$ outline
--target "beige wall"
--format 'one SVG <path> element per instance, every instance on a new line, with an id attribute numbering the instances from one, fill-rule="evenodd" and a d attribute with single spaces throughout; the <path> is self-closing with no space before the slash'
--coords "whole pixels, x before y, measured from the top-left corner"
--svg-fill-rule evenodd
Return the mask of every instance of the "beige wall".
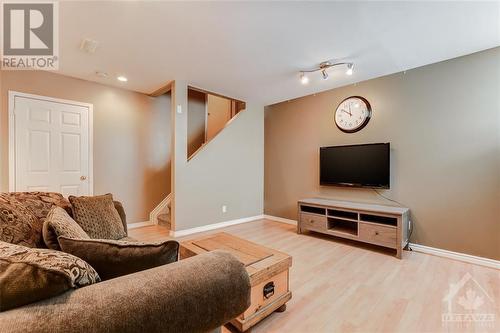
<path id="1" fill-rule="evenodd" d="M 239 114 L 212 140 L 200 151 L 191 160 L 187 161 L 187 82 L 176 81 L 173 93 L 173 105 L 182 105 L 183 113 L 172 112 L 175 124 L 174 153 L 174 179 L 173 184 L 174 198 L 172 214 L 176 231 L 252 216 L 263 214 L 263 185 L 264 107 L 247 103 L 247 109 Z M 222 213 L 222 205 L 227 205 L 227 213 Z"/>
<path id="2" fill-rule="evenodd" d="M 152 98 L 145 95 L 86 81 L 41 71 L 1 71 L 1 96 L 0 125 L 1 135 L 0 158 L 0 190 L 8 191 L 8 91 L 10 90 L 94 104 L 94 194 L 113 193 L 116 199 L 123 202 L 130 222 L 148 221 L 150 212 L 170 191 L 170 122 L 171 118 L 170 107 L 170 96 L 166 95 L 156 98 Z"/>
<path id="3" fill-rule="evenodd" d="M 268 107 L 265 116 L 265 213 L 296 220 L 296 201 L 301 198 L 315 196 L 392 204 L 378 196 L 372 190 L 323 187 L 318 186 L 318 150 L 319 146 L 382 142 L 391 142 L 391 190 L 381 191 L 384 195 L 402 202 L 411 209 L 415 229 L 411 241 L 419 244 L 486 257 L 500 259 L 500 47 L 490 50 L 392 75 L 359 83 Z M 333 113 L 340 101 L 351 95 L 360 95 L 368 99 L 373 109 L 373 117 L 365 129 L 355 134 L 344 134 L 337 129 L 333 120 Z"/>

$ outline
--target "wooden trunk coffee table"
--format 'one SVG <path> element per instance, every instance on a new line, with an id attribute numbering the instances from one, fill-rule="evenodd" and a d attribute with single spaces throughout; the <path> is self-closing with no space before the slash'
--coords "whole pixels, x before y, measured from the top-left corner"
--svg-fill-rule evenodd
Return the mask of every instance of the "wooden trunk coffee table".
<path id="1" fill-rule="evenodd" d="M 286 308 L 286 302 L 291 299 L 292 294 L 289 289 L 289 269 L 292 263 L 292 257 L 286 254 L 251 242 L 237 237 L 227 233 L 221 232 L 180 243 L 180 258 L 183 259 L 206 252 L 216 250 L 224 250 L 231 253 L 241 261 L 245 266 L 250 277 L 251 287 L 251 305 L 245 312 L 230 322 L 240 331 L 245 331 L 275 311 L 284 312 Z"/>

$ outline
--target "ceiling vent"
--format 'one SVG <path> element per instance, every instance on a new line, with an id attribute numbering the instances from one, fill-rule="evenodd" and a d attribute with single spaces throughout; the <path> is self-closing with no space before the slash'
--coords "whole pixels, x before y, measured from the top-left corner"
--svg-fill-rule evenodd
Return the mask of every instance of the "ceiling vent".
<path id="1" fill-rule="evenodd" d="M 95 53 L 96 50 L 99 44 L 99 42 L 91 39 L 83 39 L 80 45 L 80 49 L 85 52 L 91 54 Z"/>

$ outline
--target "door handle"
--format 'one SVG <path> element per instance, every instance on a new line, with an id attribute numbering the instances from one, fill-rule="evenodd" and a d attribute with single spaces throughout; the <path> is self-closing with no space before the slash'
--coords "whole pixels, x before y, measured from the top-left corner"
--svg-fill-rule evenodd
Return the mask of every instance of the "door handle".
<path id="1" fill-rule="evenodd" d="M 88 178 L 85 176 L 81 176 L 80 179 L 82 181 L 84 181 Z"/>

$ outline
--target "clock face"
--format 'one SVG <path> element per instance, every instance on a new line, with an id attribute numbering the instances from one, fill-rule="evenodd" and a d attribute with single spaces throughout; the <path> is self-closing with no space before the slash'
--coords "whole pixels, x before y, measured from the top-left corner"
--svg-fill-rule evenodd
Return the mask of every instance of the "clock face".
<path id="1" fill-rule="evenodd" d="M 338 128 L 343 131 L 349 133 L 357 132 L 358 131 L 365 127 L 371 117 L 371 108 L 369 102 L 365 98 L 358 96 L 353 96 L 346 99 L 340 103 L 335 112 L 335 122 Z"/>

